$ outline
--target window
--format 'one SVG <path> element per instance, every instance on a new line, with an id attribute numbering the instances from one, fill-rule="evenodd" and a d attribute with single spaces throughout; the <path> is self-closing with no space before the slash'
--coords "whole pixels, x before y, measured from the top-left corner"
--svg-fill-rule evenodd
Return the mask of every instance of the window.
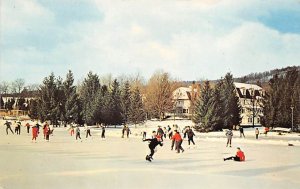
<path id="1" fill-rule="evenodd" d="M 183 113 L 188 113 L 188 109 L 183 109 Z"/>
<path id="2" fill-rule="evenodd" d="M 260 118 L 257 118 L 257 123 L 260 123 Z"/>
<path id="3" fill-rule="evenodd" d="M 252 118 L 250 116 L 248 119 L 248 123 L 252 123 Z"/>

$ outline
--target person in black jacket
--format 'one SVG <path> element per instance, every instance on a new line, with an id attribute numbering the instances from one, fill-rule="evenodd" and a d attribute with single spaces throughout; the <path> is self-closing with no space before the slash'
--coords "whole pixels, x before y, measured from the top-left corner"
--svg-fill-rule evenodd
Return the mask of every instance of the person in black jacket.
<path id="1" fill-rule="evenodd" d="M 192 142 L 194 146 L 195 144 L 195 143 L 193 139 L 193 138 L 195 135 L 193 131 L 190 127 L 189 125 L 186 130 L 186 132 L 185 132 L 188 137 L 188 144 L 189 146 L 191 141 Z"/>
<path id="2" fill-rule="evenodd" d="M 156 132 L 154 131 L 152 132 L 155 137 L 150 139 L 145 139 L 142 141 L 150 141 L 149 145 L 148 145 L 150 150 L 150 154 L 146 156 L 146 160 L 150 161 L 150 163 L 152 159 L 153 161 L 153 156 L 155 152 L 154 149 L 155 149 L 157 145 L 163 146 L 163 143 L 157 139 L 156 134 Z"/>

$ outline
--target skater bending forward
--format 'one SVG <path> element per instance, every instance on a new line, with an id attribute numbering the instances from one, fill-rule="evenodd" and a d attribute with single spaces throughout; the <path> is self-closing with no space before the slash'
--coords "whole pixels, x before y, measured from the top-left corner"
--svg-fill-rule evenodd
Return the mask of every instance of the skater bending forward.
<path id="1" fill-rule="evenodd" d="M 154 149 L 155 149 L 157 145 L 163 146 L 163 143 L 157 139 L 157 136 L 155 131 L 153 131 L 153 138 L 149 139 L 145 139 L 142 141 L 150 141 L 149 145 L 150 153 L 150 154 L 146 156 L 146 160 L 150 161 L 150 163 L 152 159 L 153 161 L 153 158 L 152 158 L 155 152 Z"/>
<path id="2" fill-rule="evenodd" d="M 232 156 L 227 158 L 224 158 L 224 161 L 228 160 L 232 160 L 233 159 L 235 161 L 245 161 L 245 156 L 243 151 L 241 151 L 241 150 L 238 146 L 236 156 Z"/>

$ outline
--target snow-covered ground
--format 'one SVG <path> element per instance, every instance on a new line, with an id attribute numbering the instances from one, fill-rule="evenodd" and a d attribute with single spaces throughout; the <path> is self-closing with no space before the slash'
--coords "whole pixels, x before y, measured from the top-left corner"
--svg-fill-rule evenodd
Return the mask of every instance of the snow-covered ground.
<path id="1" fill-rule="evenodd" d="M 246 138 L 239 138 L 239 131 L 234 131 L 233 148 L 226 148 L 225 132 L 197 133 L 195 139 L 196 145 L 189 147 L 185 139 L 183 146 L 186 152 L 178 154 L 170 150 L 171 141 L 165 139 L 163 148 L 159 146 L 154 156 L 154 162 L 145 162 L 145 155 L 149 153 L 147 142 L 142 142 L 141 132 L 146 130 L 149 137 L 152 130 L 156 130 L 158 125 L 163 126 L 177 124 L 180 128 L 193 124 L 187 120 L 175 121 L 171 120 L 162 122 L 156 121 L 149 121 L 143 125 L 136 128 L 132 125 L 130 138 L 121 138 L 121 128 L 106 128 L 106 140 L 100 139 L 100 129 L 92 128 L 92 137 L 86 139 L 83 127 L 81 133 L 82 141 L 76 141 L 74 136 L 70 136 L 66 128 L 55 128 L 54 136 L 50 136 L 50 142 L 45 142 L 41 133 L 36 143 L 31 143 L 31 134 L 27 134 L 24 127 L 22 127 L 21 135 L 6 135 L 5 128 L 0 120 L 0 189 L 50 189 L 70 188 L 74 189 L 91 188 L 128 188 L 132 189 L 139 188 L 220 188 L 224 189 L 231 188 L 266 188 L 279 189 L 284 188 L 293 189 L 299 188 L 300 184 L 299 178 L 300 174 L 300 134 L 289 134 L 281 135 L 269 132 L 268 136 L 260 135 L 258 140 L 255 139 L 254 129 L 245 129 Z M 236 147 L 240 147 L 246 154 L 246 162 L 223 161 L 223 157 L 227 157 L 235 154 Z"/>

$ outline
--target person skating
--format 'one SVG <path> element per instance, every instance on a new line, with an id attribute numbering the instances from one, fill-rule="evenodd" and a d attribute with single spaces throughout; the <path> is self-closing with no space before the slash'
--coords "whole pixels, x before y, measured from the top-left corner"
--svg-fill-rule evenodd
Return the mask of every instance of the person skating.
<path id="1" fill-rule="evenodd" d="M 177 153 L 180 153 L 180 149 L 183 153 L 184 151 L 184 150 L 181 145 L 182 143 L 182 138 L 180 134 L 177 130 L 174 131 L 175 133 L 172 138 L 173 141 L 175 141 L 175 150 L 177 150 Z"/>
<path id="2" fill-rule="evenodd" d="M 195 135 L 193 131 L 190 127 L 191 126 L 188 126 L 185 132 L 188 138 L 188 144 L 189 146 L 191 141 L 193 144 L 194 145 L 195 145 L 195 141 L 194 143 L 193 138 Z"/>
<path id="3" fill-rule="evenodd" d="M 239 148 L 241 147 L 238 147 L 237 150 L 236 156 L 232 156 L 227 158 L 224 158 L 224 161 L 228 160 L 232 160 L 233 159 L 235 161 L 245 161 L 245 156 L 244 152 Z"/>
<path id="4" fill-rule="evenodd" d="M 231 129 L 229 129 L 226 133 L 227 139 L 227 143 L 226 147 L 228 147 L 228 143 L 230 148 L 231 146 L 231 145 L 233 134 Z"/>
<path id="5" fill-rule="evenodd" d="M 43 131 L 44 139 L 46 139 L 46 133 L 48 129 L 48 125 L 49 126 L 47 122 L 46 121 L 43 127 Z"/>
<path id="6" fill-rule="evenodd" d="M 162 130 L 161 126 L 158 126 L 157 133 L 158 139 L 159 137 L 161 141 L 163 141 L 163 137 L 164 133 L 163 128 Z"/>
<path id="7" fill-rule="evenodd" d="M 244 130 L 242 126 L 240 126 L 239 129 L 240 133 L 240 137 L 242 137 L 242 135 L 245 139 Z"/>
<path id="8" fill-rule="evenodd" d="M 38 136 L 38 122 L 36 125 L 32 127 L 32 141 L 35 141 L 35 143 Z"/>
<path id="9" fill-rule="evenodd" d="M 158 145 L 163 146 L 163 144 L 160 140 L 159 142 L 158 139 L 154 136 L 156 136 L 156 132 L 155 131 L 151 132 L 153 133 L 154 138 L 149 139 L 145 139 L 142 141 L 150 141 L 149 145 L 148 145 L 150 150 L 150 154 L 146 156 L 146 160 L 150 161 L 150 163 L 152 159 L 153 161 L 153 156 L 155 152 L 155 150 L 154 150 L 157 146 Z"/>
<path id="10" fill-rule="evenodd" d="M 28 121 L 25 126 L 26 126 L 27 130 L 28 135 L 30 130 L 30 125 Z"/>
<path id="11" fill-rule="evenodd" d="M 45 127 L 44 132 L 45 130 L 45 135 L 46 137 L 45 138 L 48 143 L 49 141 L 49 137 L 51 133 L 50 126 L 47 124 Z"/>
<path id="12" fill-rule="evenodd" d="M 88 136 L 92 136 L 90 130 L 90 129 L 86 124 L 85 126 L 86 134 L 86 138 L 88 138 Z"/>
<path id="13" fill-rule="evenodd" d="M 21 122 L 19 120 L 17 123 L 17 134 L 20 135 L 21 131 Z"/>
<path id="14" fill-rule="evenodd" d="M 76 128 L 76 141 L 78 138 L 81 139 L 80 134 L 80 129 L 78 125 Z"/>
<path id="15" fill-rule="evenodd" d="M 145 131 L 143 131 L 142 134 L 143 140 L 146 139 L 147 132 Z"/>
<path id="16" fill-rule="evenodd" d="M 256 127 L 255 132 L 256 139 L 258 139 L 259 133 L 258 127 L 257 129 Z"/>
<path id="17" fill-rule="evenodd" d="M 131 134 L 131 132 L 128 126 L 126 126 L 126 132 L 127 138 L 129 138 L 129 134 Z"/>
<path id="18" fill-rule="evenodd" d="M 173 138 L 172 137 L 172 130 L 170 126 L 168 124 L 167 129 L 169 139 Z"/>
<path id="19" fill-rule="evenodd" d="M 102 129 L 101 138 L 104 139 L 105 137 L 105 126 L 103 124 L 101 127 Z"/>
<path id="20" fill-rule="evenodd" d="M 11 122 L 6 121 L 4 125 L 6 125 L 6 132 L 8 136 L 8 130 L 10 130 L 12 134 L 14 134 L 13 130 L 11 128 Z"/>
<path id="21" fill-rule="evenodd" d="M 75 132 L 74 126 L 71 124 L 70 129 L 70 135 L 73 136 Z"/>
<path id="22" fill-rule="evenodd" d="M 126 126 L 125 123 L 122 129 L 122 138 L 124 138 L 124 135 L 126 130 Z"/>

